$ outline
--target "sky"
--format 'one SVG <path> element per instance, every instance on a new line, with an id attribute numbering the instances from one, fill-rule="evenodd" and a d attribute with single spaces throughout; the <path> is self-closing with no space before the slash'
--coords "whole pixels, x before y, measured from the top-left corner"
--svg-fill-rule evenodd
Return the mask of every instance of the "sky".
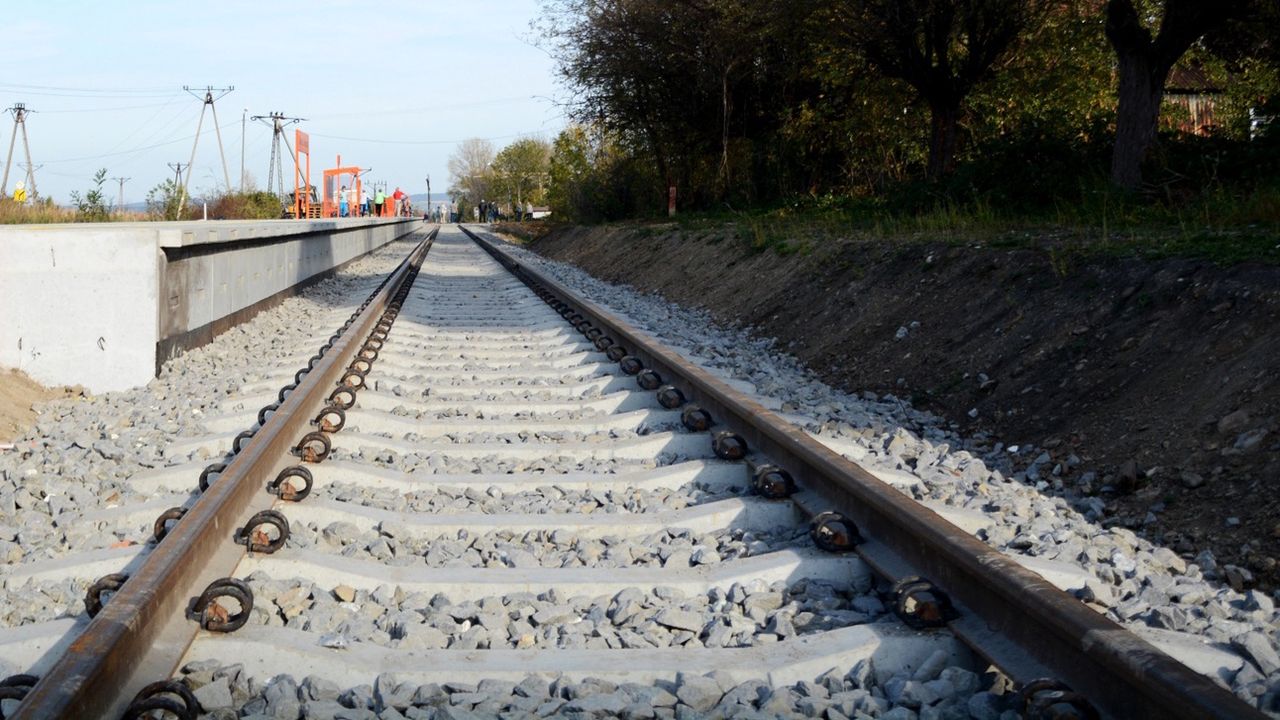
<path id="1" fill-rule="evenodd" d="M 433 194 L 442 195 L 448 186 L 447 159 L 458 141 L 471 137 L 489 138 L 498 149 L 521 136 L 553 138 L 565 124 L 550 56 L 533 44 L 530 22 L 539 14 L 539 0 L 378 0 L 374 2 L 335 0 L 88 1 L 45 0 L 25 4 L 23 12 L 7 12 L 4 48 L 8 70 L 0 80 L 0 107 L 23 103 L 32 111 L 26 121 L 38 192 L 66 204 L 72 191 L 86 192 L 97 169 L 106 168 L 110 177 L 125 177 L 124 202 L 141 202 L 149 189 L 174 175 L 167 163 L 188 163 L 203 103 L 182 88 L 235 87 L 215 103 L 231 184 L 239 183 L 242 146 L 246 171 L 259 189 L 266 186 L 272 134 L 268 124 L 246 120 L 242 143 L 242 117 L 276 112 L 307 119 L 296 126 L 310 134 L 313 184 L 341 153 L 343 164 L 373 169 L 364 179 L 384 181 L 414 194 L 425 193 L 429 175 Z M 206 111 L 190 182 L 193 195 L 225 186 L 211 114 Z M 24 175 L 22 143 L 18 136 L 8 190 Z M 7 152 L 13 128 L 12 115 L 0 117 L 0 152 Z M 118 201 L 119 183 L 109 179 L 104 190 L 112 202 Z"/>

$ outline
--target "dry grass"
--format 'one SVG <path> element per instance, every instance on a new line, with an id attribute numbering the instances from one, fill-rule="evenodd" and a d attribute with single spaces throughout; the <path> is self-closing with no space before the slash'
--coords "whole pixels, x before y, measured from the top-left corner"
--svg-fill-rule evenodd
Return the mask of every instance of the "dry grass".
<path id="1" fill-rule="evenodd" d="M 61 207 L 51 203 L 17 204 L 9 198 L 0 199 L 0 225 L 11 224 L 45 224 L 82 222 L 75 209 Z M 135 222 L 154 221 L 159 219 L 142 211 L 125 210 L 111 212 L 107 222 Z"/>
<path id="2" fill-rule="evenodd" d="M 76 221 L 76 214 L 74 210 L 59 207 L 51 203 L 40 203 L 18 204 L 7 198 L 1 198 L 0 203 L 0 224 L 68 223 Z"/>

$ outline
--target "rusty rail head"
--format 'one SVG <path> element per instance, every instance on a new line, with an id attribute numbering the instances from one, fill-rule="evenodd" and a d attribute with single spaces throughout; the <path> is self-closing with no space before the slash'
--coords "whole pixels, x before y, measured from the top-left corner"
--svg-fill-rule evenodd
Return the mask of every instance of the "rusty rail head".
<path id="1" fill-rule="evenodd" d="M 975 651 L 1006 669 L 1028 658 L 1049 670 L 1111 717 L 1185 718 L 1189 720 L 1263 718 L 1262 714 L 1227 691 L 1013 561 L 809 437 L 804 432 L 685 359 L 655 343 L 618 318 L 543 273 L 520 262 L 495 245 L 463 227 L 464 232 L 526 284 L 548 290 L 650 368 L 659 372 L 719 422 L 742 435 L 748 443 L 853 520 L 870 541 L 857 549 L 874 568 L 890 575 L 915 574 L 927 577 L 954 599 L 961 612 L 977 616 L 953 624 L 956 634 L 977 645 Z"/>
<path id="2" fill-rule="evenodd" d="M 57 718 L 119 717 L 134 695 L 151 681 L 170 678 L 200 627 L 185 617 L 186 605 L 213 580 L 231 574 L 247 549 L 233 541 L 233 534 L 256 512 L 270 507 L 275 498 L 264 490 L 268 482 L 290 462 L 289 449 L 306 431 L 328 392 L 413 266 L 420 265 L 437 233 L 438 227 L 390 274 L 356 318 L 234 459 L 134 571 L 126 582 L 25 697 L 13 716 L 14 720 L 46 720 Z"/>

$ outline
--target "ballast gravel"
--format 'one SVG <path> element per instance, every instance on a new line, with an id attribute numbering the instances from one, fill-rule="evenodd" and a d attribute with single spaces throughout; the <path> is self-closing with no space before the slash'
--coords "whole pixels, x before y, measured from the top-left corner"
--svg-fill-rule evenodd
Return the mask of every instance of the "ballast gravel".
<path id="1" fill-rule="evenodd" d="M 388 673 L 378 674 L 372 684 L 344 687 L 316 675 L 298 679 L 286 673 L 269 678 L 250 677 L 241 665 L 203 659 L 183 666 L 180 676 L 204 707 L 206 719 L 231 720 L 242 717 L 359 720 L 516 720 L 552 718 L 643 720 L 721 718 L 739 720 L 790 720 L 794 718 L 913 720 L 932 719 L 1016 720 L 1022 716 L 1016 696 L 989 685 L 981 675 L 931 659 L 912 676 L 880 677 L 870 659 L 847 669 L 833 668 L 814 680 L 776 687 L 758 679 L 737 683 L 725 672 L 704 674 L 678 673 L 674 679 L 652 683 L 617 683 L 591 676 L 575 682 L 561 676 L 529 675 L 519 682 L 496 680 L 417 684 Z"/>
<path id="2" fill-rule="evenodd" d="M 507 388 L 500 391 L 494 391 L 487 388 L 476 388 L 476 392 L 466 391 L 441 391 L 438 387 L 428 390 L 408 388 L 398 385 L 382 386 L 378 391 L 404 398 L 409 401 L 465 397 L 468 401 L 483 402 L 510 402 L 564 400 L 566 396 L 560 393 L 538 387 Z M 590 387 L 568 397 L 575 399 L 589 400 L 606 396 L 601 391 L 593 387 Z"/>
<path id="3" fill-rule="evenodd" d="M 1121 624 L 1187 632 L 1240 657 L 1239 670 L 1211 677 L 1260 709 L 1280 718 L 1280 669 L 1272 661 L 1280 652 L 1280 615 L 1276 609 L 1276 596 L 1250 589 L 1248 569 L 1219 565 L 1209 551 L 1194 557 L 1180 555 L 1109 521 L 1104 501 L 1063 482 L 1063 472 L 1088 473 L 1077 457 L 1055 462 L 1045 448 L 1006 446 L 989 438 L 961 438 L 945 420 L 914 408 L 894 395 L 852 394 L 829 387 L 769 339 L 752 336 L 751 329 L 718 324 L 704 311 L 685 308 L 625 286 L 600 281 L 570 265 L 552 261 L 516 245 L 504 244 L 506 250 L 630 323 L 717 376 L 748 384 L 744 389 L 825 444 L 866 467 L 909 473 L 922 482 L 909 491 L 912 497 L 984 513 L 991 522 L 978 536 L 999 551 L 1065 562 L 1080 567 L 1093 578 L 1072 591 L 1083 601 Z M 1014 471 L 1013 457 L 1033 458 L 1028 467 Z"/>
<path id="4" fill-rule="evenodd" d="M 885 606 L 869 585 L 851 588 L 820 580 L 801 580 L 790 586 L 783 582 L 740 584 L 699 595 L 687 595 L 676 588 L 626 589 L 613 596 L 567 596 L 554 590 L 538 594 L 528 592 L 454 603 L 446 595 L 410 592 L 386 584 L 371 592 L 346 587 L 322 588 L 306 580 L 276 580 L 259 571 L 247 578 L 256 598 L 250 623 L 293 628 L 310 633 L 324 647 L 341 648 L 357 642 L 411 650 L 441 650 L 582 648 L 593 649 L 691 647 L 728 648 L 768 644 L 811 633 L 870 622 L 885 613 Z"/>
<path id="5" fill-rule="evenodd" d="M 1280 623 L 1273 596 L 1250 589 L 1247 569 L 1218 565 L 1210 553 L 1187 558 L 1107 523 L 1105 503 L 1062 482 L 1063 471 L 1086 472 L 1070 459 L 1056 464 L 1045 449 L 960 438 L 947 423 L 890 395 L 848 394 L 822 384 L 790 357 L 743 329 L 721 327 L 702 314 L 591 277 L 513 246 L 511 251 L 722 377 L 750 384 L 757 398 L 862 465 L 912 474 L 923 482 L 908 491 L 912 497 L 983 512 L 992 520 L 979 536 L 999 550 L 1079 564 L 1094 578 L 1075 591 L 1081 600 L 1123 623 L 1192 632 L 1240 657 L 1240 670 L 1215 679 L 1280 718 Z M 202 419 L 261 378 L 263 358 L 292 357 L 316 330 L 316 317 L 334 317 L 333 327 L 410 249 L 404 240 L 357 262 L 338 275 L 166 365 L 160 377 L 139 390 L 47 404 L 35 430 L 0 456 L 0 558 L 56 557 L 77 548 L 108 547 L 121 539 L 118 531 L 76 523 L 82 511 L 140 501 L 126 479 L 139 470 L 174 463 L 163 450 L 174 437 L 203 434 Z M 668 684 L 617 685 L 604 681 L 530 677 L 520 684 L 486 681 L 476 685 L 412 685 L 381 674 L 373 685 L 343 688 L 315 678 L 249 678 L 237 667 L 208 661 L 183 668 L 211 717 L 493 718 L 501 717 L 883 717 L 905 720 L 920 717 L 1013 718 L 1016 714 L 1012 699 L 972 672 L 935 663 L 913 677 L 876 678 L 869 663 L 834 669 L 814 682 L 774 689 L 760 682 L 734 685 L 717 676 L 684 676 Z M 455 511 L 534 512 L 538 504 L 557 503 L 555 512 L 649 512 L 715 499 L 696 488 L 641 498 L 571 493 L 552 487 L 550 493 L 422 498 L 411 508 L 400 493 L 377 498 L 352 489 L 347 500 L 390 509 L 451 512 L 430 504 L 444 502 Z M 334 455 L 399 469 L 446 473 L 571 472 L 626 472 L 678 462 L 668 455 L 654 462 L 580 461 L 570 457 L 441 461 L 436 458 L 359 449 Z M 9 584 L 9 565 L 0 565 L 1 627 L 82 614 L 84 582 Z M 490 400 L 558 400 L 570 383 L 535 377 L 486 393 Z M 656 610 L 674 625 L 652 624 L 687 643 L 708 641 L 692 628 L 691 609 L 677 606 Z M 376 387 L 410 400 L 429 396 L 413 380 L 387 381 Z M 379 589 L 362 606 L 382 617 L 397 598 Z M 752 632 L 728 633 L 728 642 L 783 635 L 753 623 Z M 1034 458 L 1027 468 L 1013 472 L 1012 454 Z M 854 609 L 871 621 L 881 611 L 868 606 Z M 274 600 L 264 622 L 287 611 Z M 446 384 L 460 388 L 476 383 L 456 376 Z M 551 549 L 536 559 L 575 557 Z M 581 397 L 599 397 L 599 390 L 587 389 Z"/>
<path id="6" fill-rule="evenodd" d="M 653 469 L 689 459 L 677 453 L 662 452 L 648 459 L 594 458 L 555 453 L 554 449 L 548 446 L 546 456 L 530 458 L 501 457 L 496 454 L 474 458 L 458 458 L 436 453 L 400 452 L 393 449 L 368 445 L 344 446 L 339 442 L 331 454 L 331 458 L 371 464 L 377 467 L 409 473 L 419 472 L 441 474 L 486 474 L 590 472 L 600 474 L 613 474 Z"/>
<path id="7" fill-rule="evenodd" d="M 397 512 L 418 512 L 445 515 L 464 513 L 481 513 L 490 514 L 511 513 L 534 514 L 649 513 L 676 510 L 732 496 L 722 492 L 713 492 L 690 486 L 677 489 L 620 489 L 586 490 L 557 487 L 549 476 L 547 485 L 528 491 L 504 493 L 497 486 L 482 490 L 475 487 L 462 488 L 442 485 L 408 493 L 392 488 L 380 488 L 356 483 L 334 482 L 316 490 L 320 497 Z"/>
<path id="8" fill-rule="evenodd" d="M 50 621 L 65 617 L 74 617 L 84 612 L 85 593 L 92 581 L 87 579 L 68 579 L 60 581 L 29 581 L 9 587 L 0 588 L 0 627 L 9 628 Z M 24 668 L 11 667 L 0 657 L 0 677 L 24 671 Z"/>
<path id="9" fill-rule="evenodd" d="M 498 531 L 476 535 L 463 529 L 451 537 L 420 537 L 388 521 L 375 530 L 360 531 L 353 523 L 335 522 L 321 528 L 314 523 L 291 525 L 288 547 L 323 549 L 351 557 L 370 559 L 397 566 L 492 568 L 655 567 L 678 568 L 703 566 L 790 548 L 804 548 L 812 544 L 804 527 L 782 527 L 758 531 L 734 528 L 701 534 L 678 528 L 664 529 L 642 537 L 582 537 L 568 530 L 540 530 L 524 532 Z"/>
<path id="10" fill-rule="evenodd" d="M 262 366 L 294 357 L 300 347 L 318 347 L 332 330 L 338 329 L 347 316 L 409 252 L 417 242 L 402 239 L 350 264 L 331 278 L 215 338 L 213 342 L 166 363 L 159 376 L 142 388 L 50 402 L 43 406 L 35 427 L 0 456 L 0 559 L 0 587 L 17 603 L 23 592 L 7 582 L 13 566 L 128 542 L 144 541 L 149 532 L 137 538 L 138 528 L 121 529 L 112 525 L 82 522 L 84 512 L 144 501 L 148 496 L 131 488 L 128 478 L 141 471 L 175 463 L 165 450 L 177 438 L 203 436 L 203 418 L 237 395 L 246 383 L 262 374 Z"/>

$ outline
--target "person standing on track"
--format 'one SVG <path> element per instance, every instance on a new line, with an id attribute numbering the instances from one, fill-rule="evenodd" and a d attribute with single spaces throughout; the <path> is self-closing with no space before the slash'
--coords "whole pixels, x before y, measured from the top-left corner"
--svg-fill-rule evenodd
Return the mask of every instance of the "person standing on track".
<path id="1" fill-rule="evenodd" d="M 370 198 L 367 189 L 362 189 L 361 206 L 361 216 L 368 216 L 370 213 Z"/>
<path id="2" fill-rule="evenodd" d="M 376 192 L 374 199 L 375 215 L 380 217 L 382 216 L 383 206 L 386 198 L 384 193 L 380 188 Z"/>
<path id="3" fill-rule="evenodd" d="M 339 195 L 339 217 L 348 217 L 349 213 L 348 192 L 346 186 L 342 186 Z"/>

